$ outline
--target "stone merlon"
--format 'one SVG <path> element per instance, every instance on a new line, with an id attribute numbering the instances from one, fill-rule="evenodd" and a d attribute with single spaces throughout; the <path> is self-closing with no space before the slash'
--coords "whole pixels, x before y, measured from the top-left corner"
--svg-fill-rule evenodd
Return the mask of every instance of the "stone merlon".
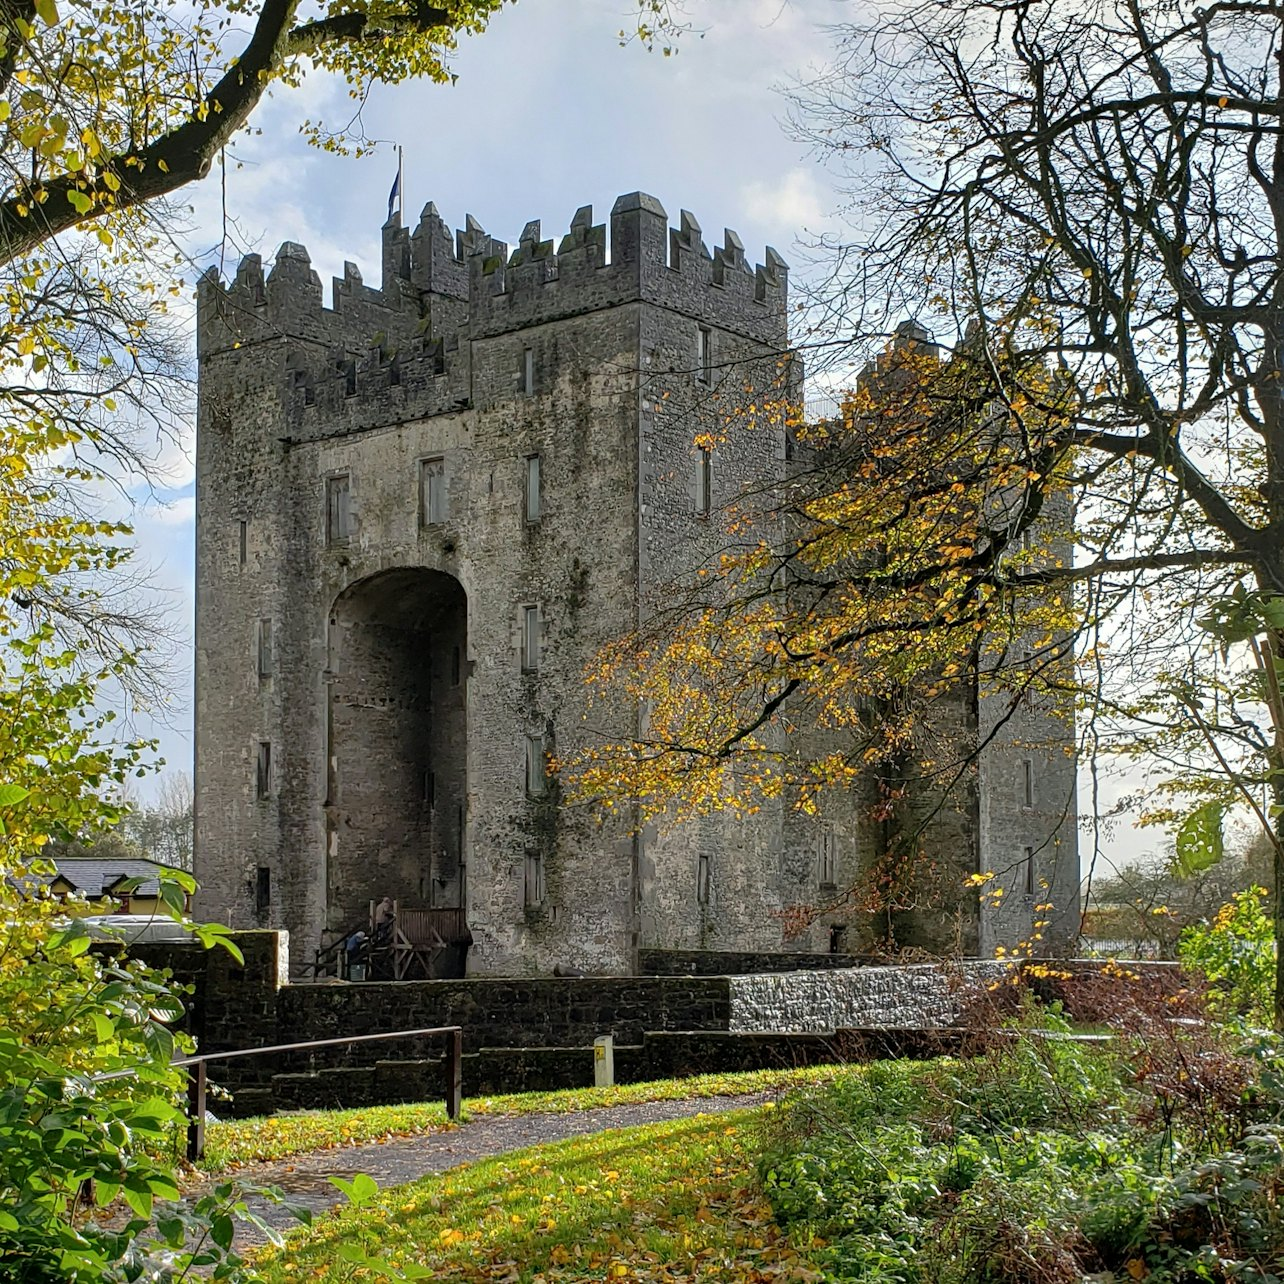
<path id="1" fill-rule="evenodd" d="M 452 233 L 432 202 L 425 205 L 415 230 L 403 228 L 397 215 L 383 228 L 382 287 L 367 287 L 355 265 L 346 264 L 344 277 L 334 281 L 331 309 L 323 307 L 321 283 L 304 245 L 283 242 L 265 280 L 261 256 L 248 254 L 227 286 L 211 270 L 200 279 L 198 345 L 202 355 L 285 331 L 332 346 L 369 347 L 369 329 L 394 330 L 408 318 L 427 342 L 455 346 L 462 329 L 469 338 L 486 337 L 627 302 L 644 301 L 738 332 L 755 341 L 784 344 L 788 268 L 778 252 L 767 246 L 764 264 L 750 268 L 740 237 L 729 228 L 712 254 L 703 242 L 699 222 L 682 210 L 679 228 L 670 229 L 664 207 L 651 195 L 635 191 L 616 200 L 607 225 L 594 223 L 592 205 L 577 210 L 560 242 L 542 236 L 540 220 L 528 221 L 514 250 L 488 234 L 473 216 L 467 216 L 464 228 Z"/>

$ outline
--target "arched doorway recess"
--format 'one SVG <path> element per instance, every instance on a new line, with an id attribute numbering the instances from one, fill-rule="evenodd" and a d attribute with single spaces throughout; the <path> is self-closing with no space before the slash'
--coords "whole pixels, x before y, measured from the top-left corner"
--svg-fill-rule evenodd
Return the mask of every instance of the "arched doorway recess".
<path id="1" fill-rule="evenodd" d="M 327 695 L 327 880 L 330 929 L 344 932 L 367 921 L 370 903 L 388 896 L 405 906 L 463 913 L 466 890 L 466 684 L 467 596 L 457 578 L 429 568 L 397 568 L 365 578 L 338 595 L 330 614 Z"/>

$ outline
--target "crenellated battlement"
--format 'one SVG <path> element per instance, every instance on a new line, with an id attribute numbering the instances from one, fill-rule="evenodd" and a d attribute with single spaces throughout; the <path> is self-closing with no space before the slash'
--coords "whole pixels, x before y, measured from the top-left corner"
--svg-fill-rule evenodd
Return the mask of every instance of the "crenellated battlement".
<path id="1" fill-rule="evenodd" d="M 366 286 L 357 265 L 346 263 L 343 277 L 334 280 L 331 307 L 324 307 L 321 282 L 303 245 L 285 241 L 266 277 L 260 255 L 246 255 L 226 286 L 212 268 L 201 280 L 198 293 L 199 342 L 202 355 L 275 334 L 324 345 L 360 343 L 361 330 L 430 332 L 434 341 L 454 340 L 462 329 L 476 339 L 630 301 L 647 301 L 762 342 L 784 345 L 788 271 L 783 259 L 768 246 L 764 263 L 751 267 L 738 234 L 726 228 L 722 243 L 710 253 L 694 215 L 682 210 L 678 228 L 671 228 L 661 203 L 642 192 L 619 197 L 607 223 L 594 223 L 592 205 L 578 208 L 561 240 L 543 235 L 540 219 L 527 223 L 514 249 L 490 235 L 472 215 L 453 233 L 431 201 L 425 206 L 414 229 L 402 227 L 398 214 L 383 229 L 382 279 L 379 287 Z"/>
<path id="2" fill-rule="evenodd" d="M 269 272 L 258 254 L 246 255 L 226 285 L 211 268 L 198 287 L 198 349 L 203 360 L 270 343 L 264 354 L 297 431 L 308 438 L 346 432 L 408 416 L 431 416 L 478 403 L 473 365 L 477 343 L 633 303 L 650 304 L 709 328 L 780 352 L 786 348 L 788 268 L 771 247 L 764 263 L 751 267 L 738 234 L 729 229 L 711 253 L 695 216 L 683 209 L 675 229 L 655 197 L 635 192 L 617 199 L 606 222 L 595 222 L 592 205 L 578 208 L 561 238 L 545 236 L 539 219 L 526 223 L 514 248 L 492 236 L 469 214 L 462 229 L 452 229 L 430 201 L 411 230 L 396 215 L 382 229 L 382 281 L 369 286 L 351 261 L 332 282 L 329 307 L 306 247 L 288 240 L 281 245 Z M 492 380 L 483 399 L 506 394 Z"/>

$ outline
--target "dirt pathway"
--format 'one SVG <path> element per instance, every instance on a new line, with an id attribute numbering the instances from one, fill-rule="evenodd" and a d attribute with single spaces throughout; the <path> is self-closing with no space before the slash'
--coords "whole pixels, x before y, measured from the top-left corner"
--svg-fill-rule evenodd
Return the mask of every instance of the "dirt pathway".
<path id="1" fill-rule="evenodd" d="M 345 1201 L 328 1177 L 350 1178 L 360 1172 L 372 1177 L 381 1189 L 413 1181 L 422 1176 L 532 1146 L 576 1136 L 667 1120 L 748 1107 L 775 1098 L 774 1092 L 629 1104 L 567 1113 L 540 1113 L 512 1116 L 481 1116 L 453 1129 L 390 1141 L 317 1151 L 284 1160 L 246 1165 L 235 1172 L 236 1179 L 249 1184 L 280 1187 L 289 1205 L 306 1207 L 317 1215 Z M 271 1225 L 285 1231 L 298 1223 L 283 1205 L 256 1198 L 249 1201 L 253 1210 Z M 244 1247 L 263 1240 L 255 1228 L 239 1225 L 236 1240 Z"/>

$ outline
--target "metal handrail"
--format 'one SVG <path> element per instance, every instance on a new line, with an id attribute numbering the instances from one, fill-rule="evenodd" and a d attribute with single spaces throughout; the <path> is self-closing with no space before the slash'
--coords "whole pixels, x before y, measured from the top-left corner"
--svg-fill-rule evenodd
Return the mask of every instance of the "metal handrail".
<path id="1" fill-rule="evenodd" d="M 368 928 L 368 923 L 362 923 L 341 934 L 327 946 L 317 948 L 314 952 L 314 958 L 312 964 L 312 969 L 314 980 L 320 975 L 323 962 L 328 966 L 332 956 L 339 959 L 349 939 L 358 932 L 363 932 Z"/>
<path id="2" fill-rule="evenodd" d="M 174 1060 L 171 1065 L 189 1069 L 188 1098 L 187 1159 L 197 1162 L 204 1154 L 207 1089 L 207 1062 L 367 1042 L 448 1035 L 445 1063 L 445 1105 L 448 1118 L 455 1121 L 459 1118 L 462 1096 L 462 1026 L 448 1026 L 358 1035 L 247 1049 L 205 1053 Z"/>

